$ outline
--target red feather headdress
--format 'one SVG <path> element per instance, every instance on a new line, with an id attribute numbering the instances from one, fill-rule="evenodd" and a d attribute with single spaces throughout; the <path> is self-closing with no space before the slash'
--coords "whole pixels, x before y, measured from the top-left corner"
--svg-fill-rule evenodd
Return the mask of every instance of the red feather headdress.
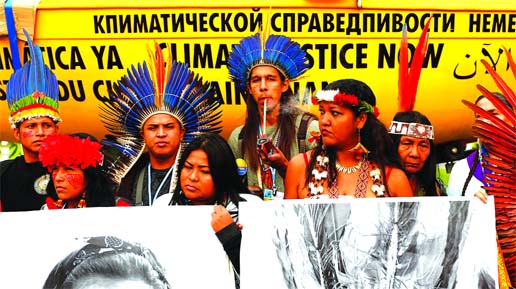
<path id="1" fill-rule="evenodd" d="M 101 144 L 86 138 L 75 137 L 68 135 L 53 134 L 46 137 L 41 146 L 39 152 L 39 158 L 43 166 L 48 168 L 49 172 L 53 168 L 62 165 L 70 167 L 77 167 L 84 169 L 91 167 L 95 167 L 98 165 L 102 165 L 103 155 L 100 150 L 101 148 Z"/>
<path id="2" fill-rule="evenodd" d="M 516 128 L 516 115 L 514 109 L 516 105 L 516 97 L 514 92 L 507 84 L 485 60 L 481 60 L 498 87 L 509 103 L 512 108 L 505 104 L 480 84 L 476 86 L 489 101 L 509 120 L 510 124 L 506 123 L 493 114 L 466 100 L 461 101 L 480 116 L 475 122 L 473 129 L 473 135 L 479 139 L 489 154 L 482 159 L 482 167 L 491 172 L 484 175 L 487 184 L 484 188 L 489 195 L 493 195 L 495 200 L 496 220 L 496 226 L 501 249 L 509 276 L 512 284 L 516 284 Z M 504 48 L 512 72 L 516 80 L 516 65 L 509 51 Z"/>
<path id="3" fill-rule="evenodd" d="M 414 108 L 418 84 L 424 59 L 427 53 L 428 41 L 428 31 L 432 18 L 430 16 L 421 34 L 416 48 L 413 55 L 411 64 L 409 70 L 408 53 L 408 47 L 407 30 L 406 23 L 403 27 L 403 32 L 400 49 L 399 60 L 398 98 L 398 111 L 402 112 L 405 111 L 412 111 Z"/>
<path id="4" fill-rule="evenodd" d="M 427 52 L 428 42 L 428 31 L 432 18 L 430 16 L 421 34 L 413 55 L 411 64 L 409 69 L 408 52 L 408 47 L 407 26 L 403 24 L 403 33 L 400 47 L 399 62 L 398 97 L 398 112 L 402 112 L 413 111 L 415 105 L 417 89 L 423 63 Z M 409 123 L 396 121 L 392 121 L 389 130 L 389 134 L 398 134 L 421 138 L 434 139 L 434 131 L 433 126 L 419 123 Z"/>

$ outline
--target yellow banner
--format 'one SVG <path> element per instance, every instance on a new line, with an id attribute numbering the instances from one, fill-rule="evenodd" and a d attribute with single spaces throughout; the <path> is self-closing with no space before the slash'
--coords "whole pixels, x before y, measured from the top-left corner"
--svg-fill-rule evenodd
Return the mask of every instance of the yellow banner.
<path id="1" fill-rule="evenodd" d="M 461 99 L 474 100 L 480 93 L 475 87 L 479 84 L 497 90 L 480 61 L 485 58 L 514 88 L 516 82 L 510 74 L 506 57 L 501 48 L 516 50 L 516 12 L 468 11 L 415 11 L 336 8 L 333 4 L 312 6 L 307 1 L 305 7 L 301 5 L 272 10 L 270 17 L 272 33 L 287 35 L 299 42 L 308 54 L 311 67 L 302 80 L 293 84 L 299 96 L 298 100 L 304 108 L 316 112 L 317 108 L 310 105 L 309 96 L 312 91 L 322 89 L 329 82 L 343 78 L 355 78 L 370 84 L 377 97 L 381 120 L 388 125 L 397 108 L 397 83 L 398 69 L 397 56 L 403 23 L 407 24 L 411 49 L 415 46 L 423 25 L 431 15 L 433 20 L 430 30 L 429 48 L 419 84 L 416 109 L 427 115 L 435 126 L 437 143 L 469 138 L 474 115 L 461 103 Z M 55 7 L 55 0 L 51 9 L 40 6 L 37 15 L 35 42 L 42 47 L 45 61 L 58 77 L 61 96 L 62 132 L 89 132 L 101 139 L 106 132 L 98 117 L 100 102 L 107 97 L 108 88 L 123 75 L 131 65 L 147 60 L 147 46 L 157 42 L 164 46 L 169 43 L 176 59 L 189 64 L 192 69 L 214 84 L 223 105 L 223 136 L 227 137 L 236 126 L 243 123 L 245 116 L 245 104 L 229 80 L 226 63 L 231 47 L 244 37 L 251 35 L 267 17 L 269 8 L 191 7 L 179 8 L 151 5 L 139 8 L 89 8 L 87 2 L 81 7 Z M 12 132 L 9 128 L 5 86 L 12 72 L 11 54 L 7 37 L 1 37 L 0 45 L 0 139 L 13 140 Z M 20 40 L 20 53 L 25 60 L 27 49 Z"/>

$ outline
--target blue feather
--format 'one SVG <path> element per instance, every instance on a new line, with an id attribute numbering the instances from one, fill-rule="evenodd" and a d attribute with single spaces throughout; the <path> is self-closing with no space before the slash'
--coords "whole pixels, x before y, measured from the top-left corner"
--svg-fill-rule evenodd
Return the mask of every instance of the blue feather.
<path id="1" fill-rule="evenodd" d="M 102 105 L 100 117 L 106 128 L 116 140 L 106 140 L 105 144 L 119 151 L 126 150 L 138 153 L 123 153 L 128 157 L 114 159 L 107 162 L 117 163 L 119 169 L 108 171 L 114 181 L 119 182 L 121 178 L 131 167 L 144 148 L 144 143 L 140 133 L 143 124 L 153 113 L 162 112 L 174 115 L 183 125 L 185 129 L 184 137 L 182 142 L 183 146 L 192 141 L 194 137 L 203 132 L 221 132 L 221 126 L 218 120 L 221 116 L 220 107 L 221 103 L 213 96 L 215 92 L 207 82 L 203 83 L 202 78 L 189 69 L 188 65 L 174 61 L 169 59 L 168 63 L 171 67 L 164 87 L 161 104 L 156 103 L 154 83 L 146 62 L 131 66 L 123 77 L 119 80 L 110 93 L 110 100 Z M 166 69 L 160 66 L 155 69 Z"/>
<path id="2" fill-rule="evenodd" d="M 248 37 L 241 40 L 239 44 L 234 47 L 228 58 L 228 68 L 230 77 L 235 83 L 238 89 L 244 90 L 248 79 L 248 75 L 252 68 L 262 63 L 266 63 L 275 67 L 285 75 L 289 80 L 295 80 L 308 70 L 308 62 L 305 51 L 301 48 L 299 44 L 284 36 L 278 35 L 269 35 L 266 42 L 264 51 L 261 51 L 260 34 L 256 34 Z"/>
<path id="3" fill-rule="evenodd" d="M 33 43 L 27 31 L 23 30 L 29 45 L 30 60 L 12 74 L 7 84 L 6 91 L 6 100 L 13 116 L 19 111 L 26 106 L 34 104 L 43 104 L 43 107 L 48 107 L 47 112 L 43 112 L 44 115 L 49 116 L 57 122 L 61 120 L 55 111 L 58 110 L 59 92 L 57 80 L 55 76 L 49 68 L 44 63 L 40 47 Z M 12 119 L 10 124 L 14 125 L 19 122 L 31 117 L 29 112 L 28 117 Z M 32 97 L 34 92 L 40 92 L 39 97 Z M 42 111 L 38 109 L 37 116 L 42 116 Z"/>

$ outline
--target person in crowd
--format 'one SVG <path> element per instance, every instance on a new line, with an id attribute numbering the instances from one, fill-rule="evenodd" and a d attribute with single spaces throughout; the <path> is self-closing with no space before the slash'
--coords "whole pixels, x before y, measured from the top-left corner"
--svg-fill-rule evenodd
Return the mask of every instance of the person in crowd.
<path id="1" fill-rule="evenodd" d="M 43 166 L 46 167 L 51 174 L 51 181 L 48 185 L 46 202 L 41 209 L 60 209 L 94 207 L 127 206 L 130 204 L 122 199 L 115 199 L 112 189 L 107 177 L 102 170 L 103 155 L 101 151 L 101 144 L 91 136 L 85 134 L 67 135 L 54 134 L 47 137 L 42 143 L 39 154 L 39 158 Z"/>
<path id="2" fill-rule="evenodd" d="M 331 83 L 323 91 L 318 91 L 313 100 L 318 103 L 320 112 L 319 123 L 321 134 L 316 148 L 308 152 L 295 156 L 290 162 L 287 170 L 285 199 L 301 198 L 338 198 L 342 196 L 353 196 L 357 198 L 390 196 L 397 197 L 413 195 L 407 176 L 400 167 L 395 148 L 384 125 L 376 118 L 379 114 L 374 93 L 365 83 L 352 79 L 343 79 Z"/>
<path id="3" fill-rule="evenodd" d="M 478 192 L 486 192 L 482 187 L 486 185 L 484 174 L 484 170 L 481 163 L 481 159 L 486 155 L 487 151 L 480 141 L 478 143 L 478 148 L 471 152 L 467 157 L 456 162 L 453 166 L 450 174 L 447 191 L 449 196 L 474 196 Z M 479 107 L 497 117 L 509 125 L 509 119 L 497 109 L 490 100 L 483 95 L 481 95 L 475 100 L 475 104 Z M 505 97 L 505 96 L 495 91 L 493 95 L 512 110 L 514 109 Z M 475 113 L 475 119 L 479 119 L 481 116 Z"/>
<path id="4" fill-rule="evenodd" d="M 252 195 L 239 176 L 237 162 L 231 149 L 226 141 L 219 134 L 207 133 L 200 135 L 189 144 L 184 151 L 178 164 L 178 184 L 173 193 L 163 196 L 158 199 L 161 204 L 178 205 L 214 205 L 214 210 L 212 214 L 212 227 L 223 246 L 237 274 L 240 269 L 240 258 L 241 226 L 237 223 L 239 202 L 244 201 L 261 201 L 258 197 Z"/>
<path id="5" fill-rule="evenodd" d="M 256 191 L 266 199 L 283 199 L 284 179 L 289 159 L 293 156 L 315 147 L 315 143 L 311 143 L 307 140 L 311 138 L 313 133 L 318 131 L 318 123 L 315 116 L 298 108 L 295 104 L 294 95 L 289 82 L 296 80 L 306 72 L 309 66 L 306 54 L 298 44 L 287 37 L 280 35 L 263 35 L 258 33 L 241 40 L 239 44 L 234 47 L 228 58 L 228 66 L 230 77 L 237 87 L 244 95 L 247 107 L 245 123 L 232 131 L 228 141 L 237 158 L 243 158 L 248 164 L 248 185 L 252 191 Z M 261 39 L 265 39 L 264 46 Z"/>
<path id="6" fill-rule="evenodd" d="M 478 97 L 474 104 L 466 100 L 461 101 L 469 108 L 474 111 L 476 120 L 473 126 L 473 136 L 477 137 L 480 148 L 468 163 L 472 164 L 461 194 L 468 196 L 473 195 L 485 203 L 488 201 L 488 196 L 492 196 L 494 203 L 498 249 L 498 273 L 499 289 L 511 289 L 516 282 L 516 236 L 514 232 L 516 228 L 516 217 L 514 213 L 516 200 L 516 172 L 515 168 L 516 160 L 516 136 L 515 132 L 516 122 L 516 99 L 514 91 L 501 77 L 486 60 L 480 60 L 502 93 L 491 92 L 481 85 L 476 85 L 483 95 Z M 515 80 L 516 78 L 516 64 L 509 50 L 504 48 L 508 62 Z M 478 179 L 481 183 L 470 189 L 473 184 L 469 182 L 473 174 L 478 175 Z M 478 165 L 482 169 L 478 174 L 473 172 Z M 468 167 L 464 164 L 464 170 L 468 171 Z"/>
<path id="7" fill-rule="evenodd" d="M 389 131 L 390 135 L 398 154 L 402 167 L 407 175 L 413 192 L 417 196 L 436 196 L 445 195 L 445 187 L 436 176 L 436 150 L 434 146 L 434 128 L 427 117 L 414 109 L 416 101 L 417 89 L 424 58 L 427 52 L 428 30 L 432 19 L 430 16 L 420 36 L 418 44 L 414 52 L 412 61 L 409 64 L 409 56 L 407 26 L 403 25 L 403 31 L 400 46 L 400 61 L 398 75 L 398 110 L 391 123 Z"/>
<path id="8" fill-rule="evenodd" d="M 412 190 L 416 196 L 439 196 L 446 195 L 446 190 L 442 182 L 436 176 L 436 151 L 433 140 L 434 136 L 434 129 L 430 122 L 426 116 L 417 111 L 406 111 L 396 113 L 391 123 L 389 132 L 397 151 L 403 168 L 408 177 Z"/>
<path id="9" fill-rule="evenodd" d="M 99 236 L 85 239 L 85 245 L 79 249 L 72 252 L 57 264 L 49 274 L 43 286 L 44 289 L 70 289 L 79 288 L 83 289 L 116 288 L 168 289 L 172 288 L 167 279 L 165 270 L 152 251 L 138 243 L 129 242 L 113 236 Z"/>
<path id="10" fill-rule="evenodd" d="M 8 81 L 6 92 L 7 101 L 10 112 L 9 120 L 16 139 L 22 146 L 23 155 L 11 160 L 6 160 L 0 163 L 0 212 L 39 210 L 45 202 L 46 196 L 46 187 L 50 178 L 38 159 L 39 150 L 42 142 L 46 137 L 58 131 L 58 124 L 61 120 L 59 113 L 59 90 L 56 76 L 44 63 L 40 47 L 34 44 L 25 30 L 28 42 L 31 59 L 20 68 L 15 71 Z"/>
<path id="11" fill-rule="evenodd" d="M 170 192 L 175 185 L 173 170 L 183 147 L 198 134 L 204 132 L 219 132 L 221 128 L 217 120 L 220 116 L 220 103 L 214 95 L 214 91 L 209 83 L 205 82 L 184 64 L 172 60 L 170 55 L 166 63 L 160 47 L 156 44 L 154 53 L 150 52 L 149 66 L 146 62 L 138 65 L 138 69 L 133 65 L 132 70 L 113 86 L 109 99 L 102 108 L 101 118 L 112 135 L 108 135 L 102 142 L 109 147 L 114 148 L 119 151 L 106 158 L 113 173 L 113 181 L 119 185 L 116 195 L 127 199 L 137 206 L 152 205 L 159 196 Z"/>

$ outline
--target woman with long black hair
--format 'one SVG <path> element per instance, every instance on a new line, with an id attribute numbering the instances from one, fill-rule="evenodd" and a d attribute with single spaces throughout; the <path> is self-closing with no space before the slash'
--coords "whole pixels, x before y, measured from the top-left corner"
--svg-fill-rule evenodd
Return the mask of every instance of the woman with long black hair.
<path id="1" fill-rule="evenodd" d="M 378 119 L 378 112 L 375 95 L 365 83 L 352 79 L 342 79 L 329 84 L 324 90 L 317 92 L 313 100 L 319 105 L 319 123 L 321 135 L 316 148 L 306 153 L 295 156 L 288 165 L 286 177 L 286 191 L 285 198 L 338 198 L 342 196 L 353 196 L 357 198 L 392 196 L 412 196 L 413 194 L 406 176 L 399 164 L 396 151 L 386 129 Z"/>

